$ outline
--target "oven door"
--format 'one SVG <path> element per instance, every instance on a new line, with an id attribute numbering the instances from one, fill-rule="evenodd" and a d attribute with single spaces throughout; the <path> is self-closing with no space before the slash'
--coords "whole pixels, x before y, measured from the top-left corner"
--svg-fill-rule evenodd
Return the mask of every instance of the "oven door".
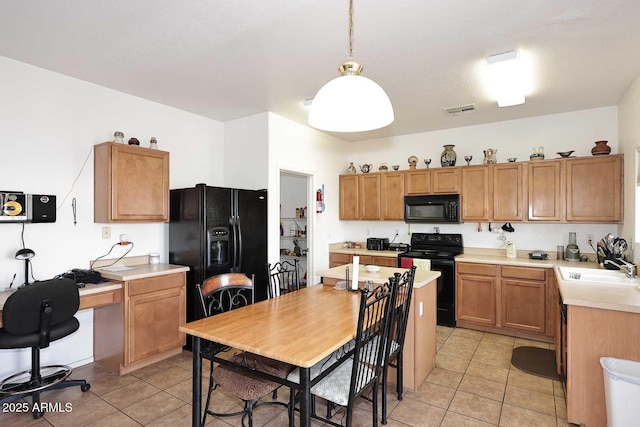
<path id="1" fill-rule="evenodd" d="M 437 280 L 437 325 L 455 327 L 456 323 L 455 316 L 455 264 L 454 260 L 430 259 L 432 271 L 438 271 L 442 274 Z M 402 254 L 398 256 L 398 268 L 410 268 L 413 264 L 413 257 Z"/>

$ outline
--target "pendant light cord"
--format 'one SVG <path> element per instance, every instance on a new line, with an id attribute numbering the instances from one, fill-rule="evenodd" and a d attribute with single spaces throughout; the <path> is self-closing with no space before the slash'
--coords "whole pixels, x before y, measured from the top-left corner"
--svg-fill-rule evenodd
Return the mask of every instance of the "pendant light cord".
<path id="1" fill-rule="evenodd" d="M 348 55 L 347 55 L 349 60 L 352 60 L 354 55 L 353 46 L 353 17 L 354 11 L 353 4 L 353 0 L 350 0 L 349 5 L 349 32 L 348 30 L 349 38 L 349 46 Z"/>

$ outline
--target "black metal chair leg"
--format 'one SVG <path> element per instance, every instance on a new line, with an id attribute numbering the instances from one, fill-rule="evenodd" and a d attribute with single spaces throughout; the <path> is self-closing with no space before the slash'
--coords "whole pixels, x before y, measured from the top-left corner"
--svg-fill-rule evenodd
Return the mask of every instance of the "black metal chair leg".
<path id="1" fill-rule="evenodd" d="M 397 391 L 398 399 L 400 402 L 403 398 L 403 352 L 401 349 L 397 357 L 396 361 L 397 373 Z"/>
<path id="2" fill-rule="evenodd" d="M 387 424 L 387 396 L 388 364 L 388 360 L 383 368 L 382 389 L 382 423 L 383 425 Z"/>
<path id="3" fill-rule="evenodd" d="M 204 408 L 202 422 L 202 426 L 205 426 L 207 414 L 208 414 L 211 397 L 211 394 L 213 390 L 213 360 L 211 360 L 210 363 L 209 387 L 208 389 L 206 402 Z"/>
<path id="4" fill-rule="evenodd" d="M 377 400 L 378 388 L 377 379 L 373 386 L 373 399 L 372 403 L 373 409 L 373 422 L 372 426 L 375 427 L 379 426 L 378 425 L 377 410 Z M 384 399 L 383 397 L 383 401 L 384 403 Z"/>

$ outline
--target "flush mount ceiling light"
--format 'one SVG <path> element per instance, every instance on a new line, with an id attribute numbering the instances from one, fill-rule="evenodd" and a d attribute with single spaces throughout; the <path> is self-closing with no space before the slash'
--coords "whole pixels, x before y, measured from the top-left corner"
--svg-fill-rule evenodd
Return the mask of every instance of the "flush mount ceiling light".
<path id="1" fill-rule="evenodd" d="M 499 107 L 505 107 L 517 105 L 525 103 L 524 86 L 524 72 L 520 55 L 516 50 L 490 56 L 487 59 L 489 74 L 489 81 L 491 89 L 497 101 Z"/>
<path id="2" fill-rule="evenodd" d="M 308 119 L 310 126 L 322 130 L 338 132 L 355 132 L 372 130 L 384 127 L 393 122 L 394 116 L 393 108 L 389 98 L 383 89 L 375 82 L 360 75 L 364 67 L 353 59 L 353 0 L 349 0 L 349 41 L 348 60 L 339 65 L 341 76 L 334 79 L 323 86 L 314 97 L 310 109 Z"/>

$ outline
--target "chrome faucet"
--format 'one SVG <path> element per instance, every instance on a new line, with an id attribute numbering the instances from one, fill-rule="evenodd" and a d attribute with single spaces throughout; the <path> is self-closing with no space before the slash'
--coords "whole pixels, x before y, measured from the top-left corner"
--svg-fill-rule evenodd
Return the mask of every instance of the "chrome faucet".
<path id="1" fill-rule="evenodd" d="M 636 269 L 635 265 L 624 260 L 620 258 L 620 259 L 617 260 L 625 264 L 621 267 L 625 270 L 625 274 L 627 278 L 631 278 L 631 279 L 635 278 L 636 274 Z"/>

